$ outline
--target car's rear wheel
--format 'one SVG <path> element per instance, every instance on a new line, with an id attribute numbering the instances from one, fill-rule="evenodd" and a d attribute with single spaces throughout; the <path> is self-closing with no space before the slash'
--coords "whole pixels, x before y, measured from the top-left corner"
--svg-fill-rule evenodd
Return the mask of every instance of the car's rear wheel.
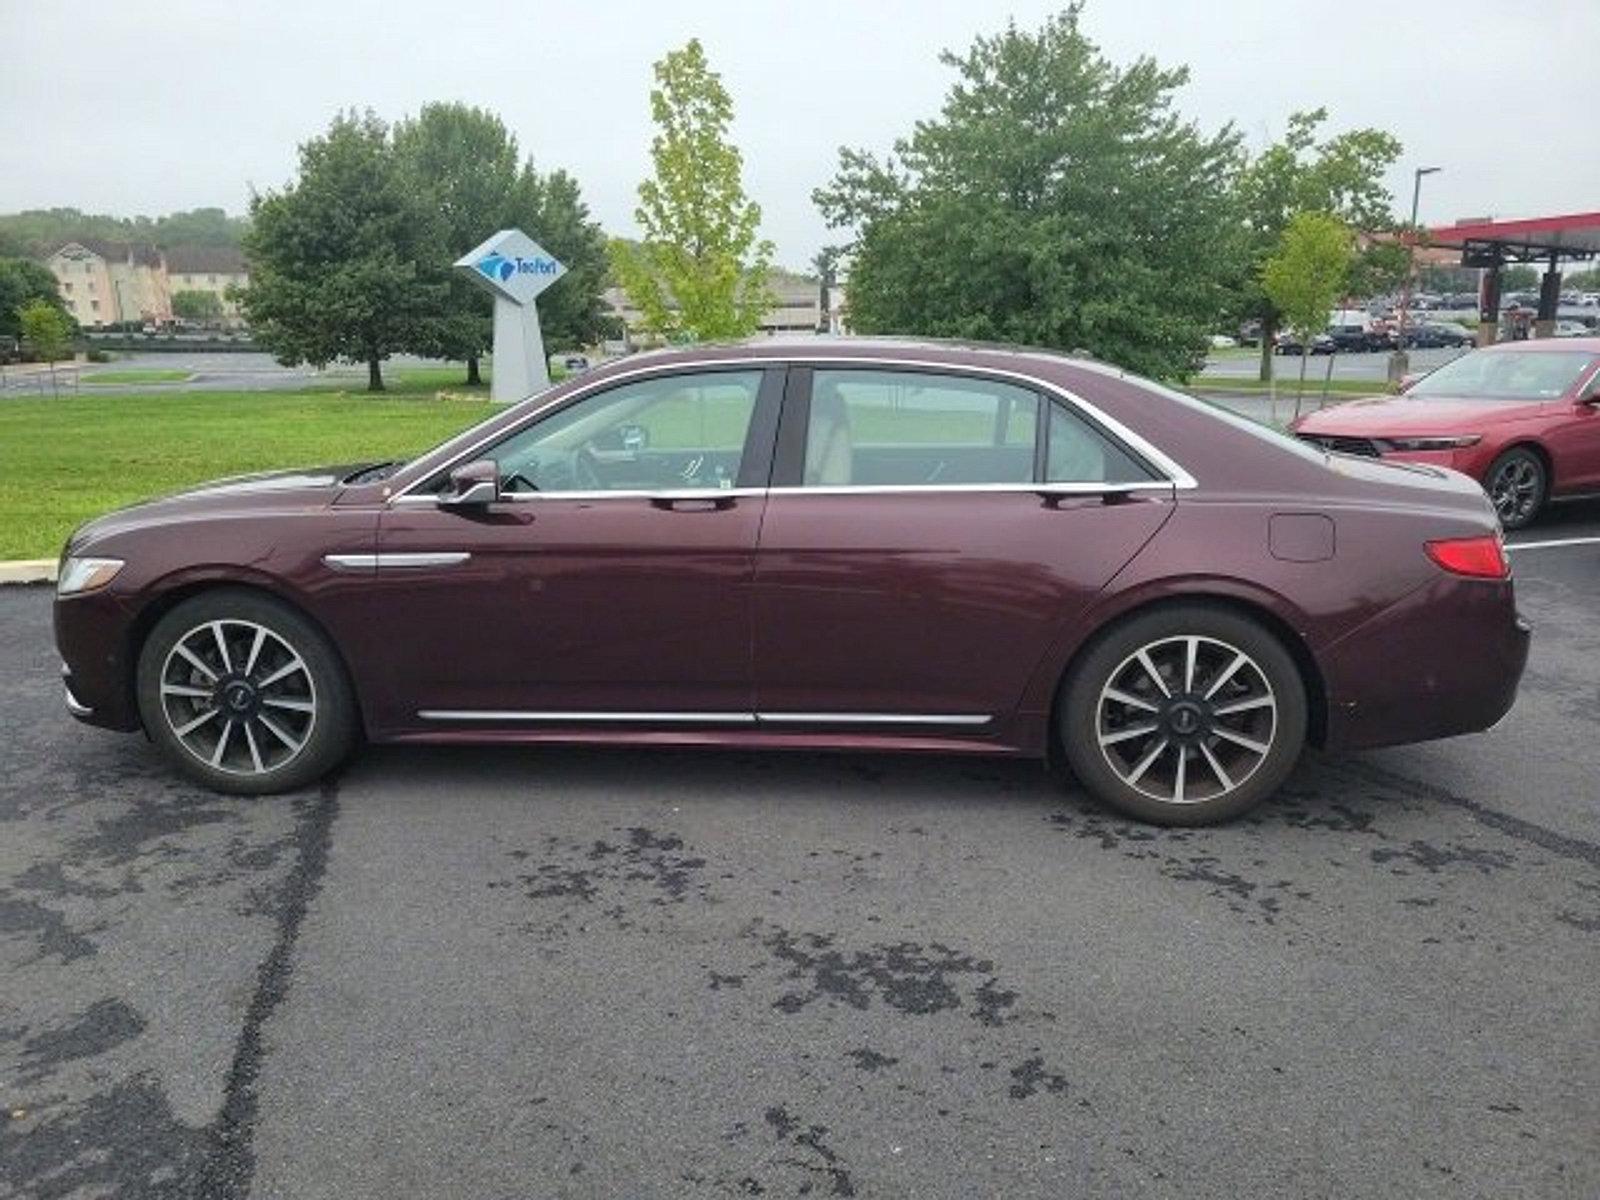
<path id="1" fill-rule="evenodd" d="M 1515 447 L 1502 454 L 1493 462 L 1485 479 L 1485 488 L 1496 510 L 1503 528 L 1507 530 L 1520 529 L 1532 523 L 1542 509 L 1548 490 L 1548 473 L 1541 457 L 1526 447 Z"/>
<path id="2" fill-rule="evenodd" d="M 1076 776 L 1095 797 L 1131 816 L 1161 824 L 1196 825 L 1225 820 L 1251 809 L 1272 794 L 1293 767 L 1305 742 L 1307 714 L 1306 690 L 1294 658 L 1268 630 L 1244 615 L 1203 604 L 1157 609 L 1116 626 L 1093 645 L 1073 671 L 1059 709 L 1065 754 Z"/>
<path id="3" fill-rule="evenodd" d="M 320 777 L 343 760 L 355 742 L 357 727 L 355 703 L 341 663 L 324 636 L 293 608 L 258 593 L 233 588 L 196 595 L 176 606 L 156 623 L 141 649 L 137 669 L 137 699 L 146 730 L 183 772 L 213 790 L 239 794 L 266 794 L 297 788 Z"/>

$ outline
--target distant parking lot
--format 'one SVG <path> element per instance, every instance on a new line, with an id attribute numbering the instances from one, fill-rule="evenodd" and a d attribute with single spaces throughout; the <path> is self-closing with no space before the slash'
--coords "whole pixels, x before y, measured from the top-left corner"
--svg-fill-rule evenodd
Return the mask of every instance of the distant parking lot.
<path id="1" fill-rule="evenodd" d="M 1520 703 L 1501 727 L 1478 737 L 1303 765 L 1278 802 L 1230 828 L 1160 831 L 1110 818 L 1031 764 L 885 757 L 578 750 L 368 750 L 336 783 L 293 797 L 256 801 L 210 796 L 175 780 L 143 741 L 75 727 L 61 710 L 46 591 L 0 588 L 0 980 L 0 1195 L 36 1197 L 743 1196 L 1593 1196 L 1600 1192 L 1600 991 L 1600 795 L 1594 786 L 1600 544 L 1517 550 L 1520 602 L 1537 633 Z M 1600 538 L 1600 506 L 1566 507 L 1520 542 Z"/>

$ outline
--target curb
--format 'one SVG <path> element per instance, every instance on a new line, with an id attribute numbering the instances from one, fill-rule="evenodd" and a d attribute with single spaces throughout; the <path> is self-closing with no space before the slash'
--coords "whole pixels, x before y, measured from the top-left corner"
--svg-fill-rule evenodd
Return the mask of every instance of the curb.
<path id="1" fill-rule="evenodd" d="M 30 560 L 0 561 L 0 585 L 42 583 L 56 581 L 58 561 L 51 559 L 45 560 Z"/>

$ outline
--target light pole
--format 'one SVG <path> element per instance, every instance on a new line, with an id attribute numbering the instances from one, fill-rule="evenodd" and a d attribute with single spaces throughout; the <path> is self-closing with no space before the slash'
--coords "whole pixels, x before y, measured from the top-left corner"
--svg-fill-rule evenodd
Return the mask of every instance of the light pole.
<path id="1" fill-rule="evenodd" d="M 1439 172 L 1441 167 L 1420 167 L 1415 169 L 1413 195 L 1408 231 L 1408 258 L 1398 323 L 1397 345 L 1390 358 L 1388 372 L 1390 383 L 1397 385 L 1408 369 L 1409 357 L 1404 347 L 1415 272 L 1415 255 L 1421 182 L 1424 176 Z"/>

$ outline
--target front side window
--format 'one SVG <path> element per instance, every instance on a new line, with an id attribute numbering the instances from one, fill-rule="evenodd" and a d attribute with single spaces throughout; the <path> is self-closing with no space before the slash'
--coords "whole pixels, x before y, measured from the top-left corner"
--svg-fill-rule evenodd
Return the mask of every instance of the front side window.
<path id="1" fill-rule="evenodd" d="M 1034 479 L 1038 396 L 1026 388 L 991 380 L 908 371 L 821 369 L 814 372 L 803 471 L 805 486 L 936 486 L 1030 482 Z"/>
<path id="2" fill-rule="evenodd" d="M 484 453 L 499 465 L 502 490 L 509 493 L 557 493 L 579 491 L 660 491 L 734 488 L 763 376 L 761 370 L 670 375 L 626 384 L 584 397 L 519 431 Z"/>

